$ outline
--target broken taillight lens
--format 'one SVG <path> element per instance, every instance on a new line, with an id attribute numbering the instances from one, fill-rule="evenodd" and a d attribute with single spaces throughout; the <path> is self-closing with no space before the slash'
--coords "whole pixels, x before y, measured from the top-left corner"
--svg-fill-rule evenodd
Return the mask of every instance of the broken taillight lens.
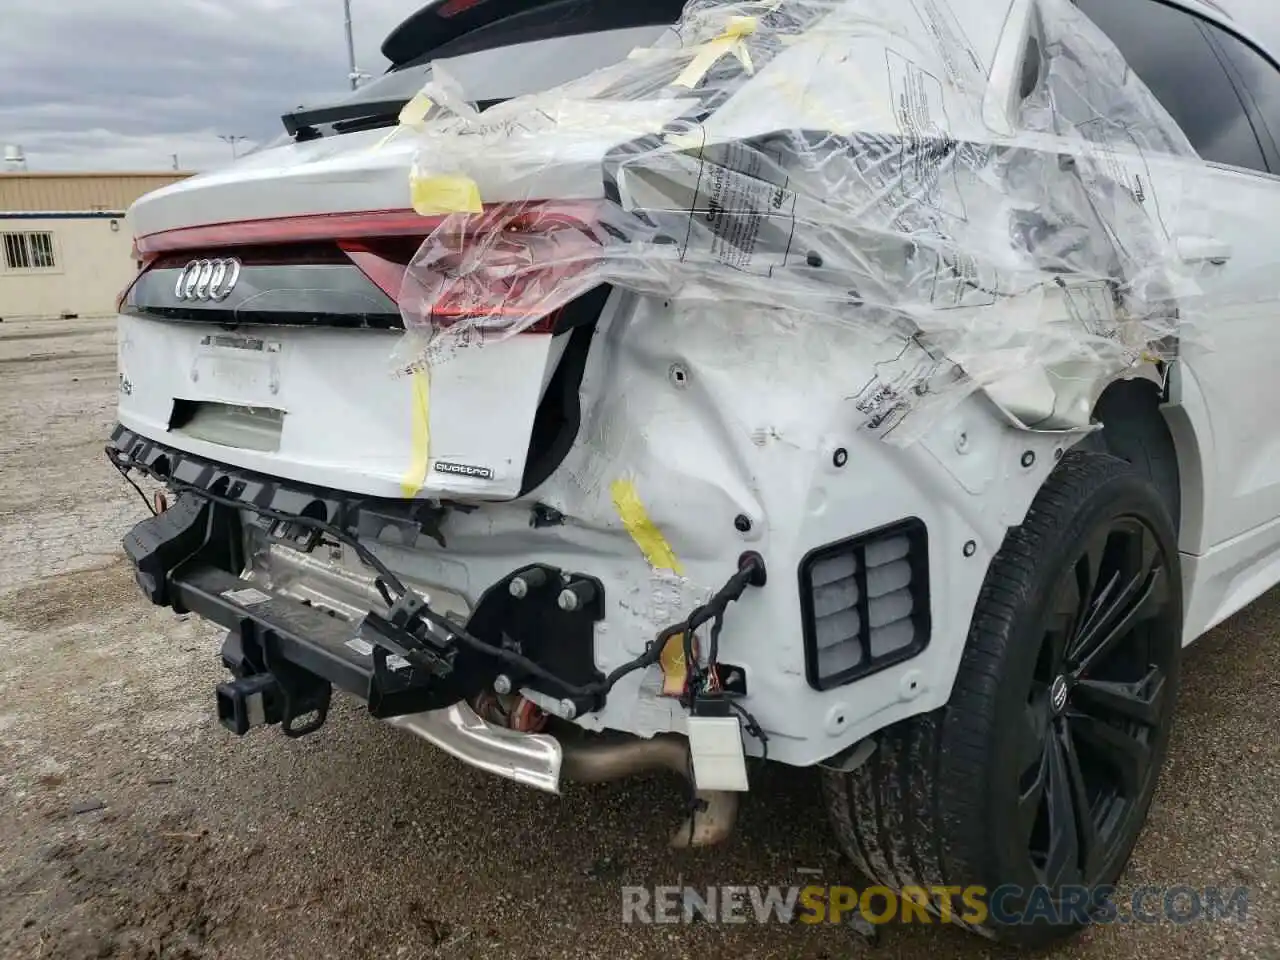
<path id="1" fill-rule="evenodd" d="M 428 238 L 410 262 L 399 297 L 408 324 L 443 328 L 463 320 L 475 320 L 494 331 L 551 329 L 559 309 L 596 284 L 591 274 L 600 261 L 603 242 L 592 205 L 547 204 L 496 206 L 476 215 L 448 217 Z"/>

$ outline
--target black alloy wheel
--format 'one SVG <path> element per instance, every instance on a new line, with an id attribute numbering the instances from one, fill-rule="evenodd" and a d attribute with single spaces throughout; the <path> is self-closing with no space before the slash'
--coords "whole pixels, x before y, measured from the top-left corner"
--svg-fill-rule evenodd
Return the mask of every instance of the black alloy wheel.
<path id="1" fill-rule="evenodd" d="M 1018 819 L 1038 881 L 1054 889 L 1065 884 L 1096 884 L 1130 833 L 1130 818 L 1140 814 L 1156 767 L 1158 739 L 1170 706 L 1170 674 L 1178 647 L 1152 635 L 1152 627 L 1170 621 L 1168 607 L 1176 594 L 1168 589 L 1170 559 L 1150 523 L 1136 516 L 1119 516 L 1093 534 L 1079 558 L 1062 572 L 1053 592 L 1050 619 L 1035 666 L 1021 735 Z"/>

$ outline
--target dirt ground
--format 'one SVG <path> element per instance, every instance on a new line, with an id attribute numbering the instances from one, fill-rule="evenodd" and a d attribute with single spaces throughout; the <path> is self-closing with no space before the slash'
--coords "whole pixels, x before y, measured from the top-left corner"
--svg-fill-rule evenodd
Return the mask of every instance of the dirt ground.
<path id="1" fill-rule="evenodd" d="M 815 776 L 779 769 L 764 771 L 731 843 L 717 850 L 673 855 L 664 846 L 682 811 L 680 782 L 660 777 L 545 796 L 469 769 L 342 701 L 321 734 L 293 743 L 271 730 L 237 741 L 213 717 L 213 688 L 220 679 L 219 630 L 145 605 L 118 550 L 120 536 L 146 512 L 100 454 L 112 420 L 116 386 L 112 325 L 103 320 L 0 324 L 0 958 L 224 958 L 615 957 L 977 958 L 1001 955 L 988 943 L 957 931 L 916 925 L 887 927 L 874 947 L 840 927 L 623 925 L 622 884 L 780 884 L 800 881 L 859 882 L 829 841 Z M 1189 651 L 1171 760 L 1124 885 L 1249 886 L 1250 904 L 1246 921 L 1097 927 L 1050 955 L 1065 958 L 1280 957 L 1280 595 L 1273 592 Z"/>

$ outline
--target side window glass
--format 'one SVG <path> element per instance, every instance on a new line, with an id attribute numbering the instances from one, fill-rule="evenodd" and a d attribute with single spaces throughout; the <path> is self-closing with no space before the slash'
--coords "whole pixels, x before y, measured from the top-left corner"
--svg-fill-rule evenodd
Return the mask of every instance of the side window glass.
<path id="1" fill-rule="evenodd" d="M 1182 129 L 1199 154 L 1206 160 L 1267 172 L 1269 168 L 1246 111 L 1226 71 L 1202 29 L 1202 22 L 1195 16 L 1153 0 L 1076 0 L 1077 6 L 1111 39 L 1129 64 Z"/>
<path id="2" fill-rule="evenodd" d="M 1239 76 L 1273 139 L 1280 134 L 1280 71 L 1254 48 L 1226 31 L 1211 25 L 1206 25 L 1229 59 Z"/>

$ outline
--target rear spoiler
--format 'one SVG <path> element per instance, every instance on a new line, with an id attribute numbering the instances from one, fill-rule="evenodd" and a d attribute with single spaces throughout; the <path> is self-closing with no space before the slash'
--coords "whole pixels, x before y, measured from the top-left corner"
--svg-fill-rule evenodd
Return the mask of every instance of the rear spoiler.
<path id="1" fill-rule="evenodd" d="M 585 34 L 670 25 L 679 18 L 685 0 L 431 0 L 394 30 L 382 46 L 383 54 L 393 63 L 392 72 L 424 64 L 433 59 L 445 59 L 508 46 Z M 320 136 L 317 127 L 332 124 L 338 132 L 394 126 L 406 99 L 348 101 L 311 108 L 301 107 L 281 116 L 288 136 L 302 141 Z M 499 103 L 502 99 L 485 99 L 475 105 L 480 111 Z"/>
<path id="2" fill-rule="evenodd" d="M 430 55 L 456 56 L 486 49 L 574 34 L 671 24 L 678 20 L 683 10 L 685 0 L 496 0 L 431 0 L 394 30 L 381 46 L 382 53 L 393 64 L 400 66 L 423 61 Z"/>
<path id="3" fill-rule="evenodd" d="M 416 59 L 441 46 L 498 20 L 524 13 L 541 6 L 555 5 L 559 0 L 430 0 L 393 30 L 381 47 L 382 54 L 394 64 L 403 64 Z"/>

